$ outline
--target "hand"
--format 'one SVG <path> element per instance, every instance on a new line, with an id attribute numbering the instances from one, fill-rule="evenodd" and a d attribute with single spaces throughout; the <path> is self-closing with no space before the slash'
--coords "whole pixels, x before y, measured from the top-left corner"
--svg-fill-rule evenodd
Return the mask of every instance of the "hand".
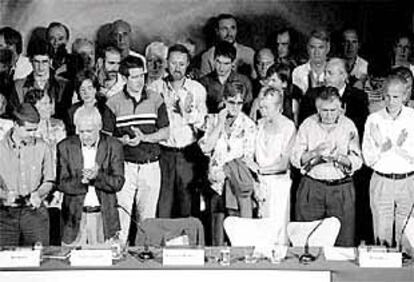
<path id="1" fill-rule="evenodd" d="M 124 135 L 120 138 L 117 139 L 124 145 L 127 145 L 130 141 L 131 140 L 129 136 L 130 135 Z"/>
<path id="2" fill-rule="evenodd" d="M 316 156 L 322 156 L 325 151 L 329 150 L 329 154 L 328 155 L 332 153 L 336 148 L 336 146 L 332 146 L 331 142 L 329 142 L 325 141 L 325 142 L 320 143 L 316 148 L 311 151 Z"/>
<path id="3" fill-rule="evenodd" d="M 219 124 L 224 125 L 227 118 L 228 112 L 229 111 L 225 108 L 223 109 L 219 112 L 218 117 Z"/>
<path id="4" fill-rule="evenodd" d="M 132 126 L 131 128 L 133 131 L 135 135 L 135 136 L 139 138 L 140 142 L 145 142 L 146 140 L 146 136 L 138 127 Z"/>
<path id="5" fill-rule="evenodd" d="M 40 206 L 42 202 L 42 200 L 40 198 L 38 193 L 36 192 L 34 192 L 30 194 L 30 198 L 29 201 L 30 203 L 35 209 L 40 207 Z"/>
<path id="6" fill-rule="evenodd" d="M 370 127 L 370 133 L 377 147 L 381 146 L 381 145 L 383 142 L 383 137 L 381 133 L 378 125 L 376 124 L 371 124 Z"/>
<path id="7" fill-rule="evenodd" d="M 406 129 L 402 129 L 397 139 L 397 142 L 396 143 L 398 147 L 401 147 L 403 145 L 407 138 L 408 134 L 408 133 Z"/>
<path id="8" fill-rule="evenodd" d="M 99 167 L 96 163 L 95 166 L 93 168 L 85 169 L 82 170 L 83 176 L 82 181 L 88 181 L 85 183 L 87 183 L 91 180 L 95 179 L 97 175 L 99 170 Z"/>
<path id="9" fill-rule="evenodd" d="M 346 167 L 351 167 L 352 164 L 348 156 L 342 154 L 338 154 L 335 158 L 334 161 L 341 165 L 342 165 Z"/>
<path id="10" fill-rule="evenodd" d="M 391 149 L 392 145 L 392 144 L 391 140 L 387 137 L 385 142 L 381 145 L 381 152 L 385 152 Z"/>
<path id="11" fill-rule="evenodd" d="M 194 104 L 193 106 L 194 100 L 194 94 L 192 92 L 188 91 L 187 90 L 187 94 L 184 101 L 184 110 L 186 113 L 190 113 L 192 111 Z"/>

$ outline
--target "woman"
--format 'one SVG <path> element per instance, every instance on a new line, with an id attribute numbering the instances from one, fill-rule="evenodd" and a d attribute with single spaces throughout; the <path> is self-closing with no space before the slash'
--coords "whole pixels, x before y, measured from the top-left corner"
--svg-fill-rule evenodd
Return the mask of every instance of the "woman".
<path id="1" fill-rule="evenodd" d="M 24 102 L 34 105 L 40 116 L 40 121 L 35 136 L 46 142 L 51 150 L 53 160 L 56 165 L 56 152 L 57 144 L 66 137 L 66 132 L 64 124 L 62 120 L 56 119 L 51 117 L 54 111 L 54 100 L 42 90 L 34 89 L 31 90 L 25 95 Z M 61 193 L 53 189 L 46 199 L 45 204 L 49 211 L 50 229 L 50 245 L 61 245 L 60 211 L 63 197 Z"/>
<path id="2" fill-rule="evenodd" d="M 76 77 L 75 84 L 75 91 L 80 95 L 80 101 L 72 105 L 68 112 L 69 117 L 66 123 L 67 127 L 68 135 L 73 135 L 76 133 L 75 126 L 73 122 L 75 113 L 79 108 L 84 107 L 96 107 L 99 111 L 102 117 L 103 123 L 102 132 L 107 134 L 112 135 L 115 129 L 116 123 L 116 118 L 110 109 L 105 105 L 106 101 L 104 97 L 98 95 L 98 88 L 99 86 L 97 78 L 92 70 L 87 69 L 79 72 Z"/>
<path id="3" fill-rule="evenodd" d="M 412 39 L 411 35 L 407 34 L 399 34 L 401 35 L 397 36 L 394 42 L 392 51 L 391 64 L 391 69 L 393 68 L 400 67 L 400 66 L 409 68 L 413 75 L 414 75 L 414 66 L 410 62 L 411 53 L 412 49 Z"/>
<path id="4" fill-rule="evenodd" d="M 256 161 L 259 167 L 258 170 L 260 185 L 258 198 L 259 204 L 259 212 L 262 217 L 274 219 L 276 242 L 283 245 L 288 244 L 286 229 L 290 214 L 290 190 L 292 182 L 290 178 L 289 167 L 289 158 L 295 135 L 295 125 L 291 120 L 281 114 L 281 110 L 283 103 L 283 94 L 281 90 L 277 88 L 267 87 L 262 92 L 262 97 L 260 101 L 260 111 L 263 118 L 258 121 L 258 130 L 256 139 L 255 156 Z"/>
<path id="5" fill-rule="evenodd" d="M 266 84 L 265 86 L 282 89 L 284 98 L 283 96 L 282 114 L 292 120 L 297 126 L 298 122 L 299 106 L 299 101 L 302 94 L 301 90 L 295 85 L 291 81 L 291 74 L 290 70 L 289 65 L 281 63 L 283 64 L 272 65 L 267 71 L 266 76 Z M 251 118 L 256 121 L 260 119 L 261 115 L 259 108 L 259 105 L 262 94 L 262 90 L 258 96 L 253 103 L 253 105 L 250 114 Z"/>
<path id="6" fill-rule="evenodd" d="M 205 136 L 199 141 L 200 148 L 203 152 L 210 157 L 208 176 L 213 191 L 210 201 L 210 209 L 212 216 L 212 234 L 213 245 L 223 245 L 224 241 L 223 222 L 225 214 L 235 213 L 238 212 L 243 217 L 252 217 L 252 209 L 251 194 L 253 191 L 253 187 L 248 187 L 243 191 L 243 195 L 239 194 L 240 190 L 232 193 L 236 193 L 237 202 L 234 206 L 234 200 L 228 186 L 229 172 L 237 161 L 240 166 L 250 167 L 254 169 L 254 164 L 253 159 L 255 143 L 256 127 L 253 121 L 242 112 L 242 108 L 245 101 L 246 91 L 245 87 L 239 83 L 232 83 L 225 86 L 224 93 L 224 100 L 225 108 L 220 113 L 211 115 L 207 119 Z"/>

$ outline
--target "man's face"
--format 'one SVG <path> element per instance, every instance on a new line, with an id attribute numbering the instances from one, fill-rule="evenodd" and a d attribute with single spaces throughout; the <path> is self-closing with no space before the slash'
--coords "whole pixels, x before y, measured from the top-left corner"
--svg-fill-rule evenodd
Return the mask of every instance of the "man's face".
<path id="1" fill-rule="evenodd" d="M 13 58 L 16 58 L 18 55 L 16 50 L 16 46 L 14 45 L 9 45 L 7 44 L 3 35 L 0 35 L 0 48 L 5 48 L 11 50 L 13 53 Z"/>
<path id="2" fill-rule="evenodd" d="M 391 113 L 396 113 L 400 111 L 406 98 L 406 87 L 403 83 L 396 81 L 392 81 L 385 89 L 384 97 L 387 110 Z"/>
<path id="3" fill-rule="evenodd" d="M 341 113 L 341 105 L 340 100 L 336 98 L 332 100 L 324 100 L 318 99 L 316 100 L 317 110 L 323 124 L 333 124 L 337 122 L 338 118 Z"/>
<path id="4" fill-rule="evenodd" d="M 230 58 L 223 56 L 219 56 L 215 58 L 214 66 L 218 77 L 227 77 L 230 73 L 232 70 L 232 62 Z"/>
<path id="5" fill-rule="evenodd" d="M 129 72 L 129 76 L 128 76 L 126 84 L 127 84 L 127 89 L 132 92 L 141 92 L 144 86 L 145 82 L 145 73 L 143 68 L 132 68 L 128 70 Z"/>
<path id="6" fill-rule="evenodd" d="M 189 64 L 187 54 L 179 52 L 173 52 L 169 54 L 168 63 L 168 68 L 169 72 L 175 82 L 176 81 L 181 80 L 185 76 L 187 68 Z"/>
<path id="7" fill-rule="evenodd" d="M 336 87 L 339 91 L 340 87 L 341 89 L 345 83 L 346 77 L 345 71 L 341 69 L 341 68 L 337 63 L 333 62 L 329 62 L 326 66 L 325 73 L 325 82 L 327 86 L 331 86 Z"/>
<path id="8" fill-rule="evenodd" d="M 232 44 L 235 42 L 237 33 L 237 25 L 235 20 L 231 18 L 229 19 L 224 19 L 220 20 L 218 24 L 218 28 L 217 32 L 218 36 L 221 41 L 226 41 Z"/>
<path id="9" fill-rule="evenodd" d="M 49 56 L 45 55 L 35 55 L 32 59 L 32 63 L 34 74 L 35 76 L 42 77 L 49 76 L 50 61 Z"/>
<path id="10" fill-rule="evenodd" d="M 67 35 L 65 29 L 61 26 L 56 26 L 49 30 L 48 39 L 50 44 L 56 52 L 57 48 L 62 45 L 65 47 L 68 41 Z"/>
<path id="11" fill-rule="evenodd" d="M 105 56 L 104 67 L 105 72 L 110 79 L 116 79 L 117 75 L 118 74 L 121 60 L 121 56 L 119 53 L 111 52 L 105 52 Z"/>
<path id="12" fill-rule="evenodd" d="M 411 51 L 411 44 L 409 40 L 410 39 L 403 37 L 405 38 L 400 38 L 396 45 L 394 47 L 395 59 L 401 61 L 408 61 Z"/>
<path id="13" fill-rule="evenodd" d="M 85 120 L 79 122 L 81 123 L 78 124 L 76 129 L 80 139 L 83 145 L 87 146 L 91 146 L 95 144 L 98 138 L 100 129 L 98 125 L 96 125 L 91 119 L 87 119 Z"/>
<path id="14" fill-rule="evenodd" d="M 309 60 L 314 63 L 319 64 L 321 64 L 325 62 L 330 49 L 330 44 L 327 42 L 314 37 L 312 37 L 309 41 L 307 48 L 308 50 Z"/>
<path id="15" fill-rule="evenodd" d="M 343 53 L 346 59 L 351 59 L 355 58 L 358 54 L 359 46 L 359 42 L 358 37 L 355 31 L 349 30 L 344 32 L 343 37 L 343 44 L 342 42 L 343 48 Z"/>
<path id="16" fill-rule="evenodd" d="M 89 44 L 83 44 L 78 50 L 78 54 L 81 55 L 85 62 L 88 67 L 93 68 L 95 65 L 95 51 L 93 46 Z"/>
<path id="17" fill-rule="evenodd" d="M 228 112 L 228 115 L 236 118 L 241 111 L 243 106 L 243 99 L 239 93 L 238 95 L 231 97 L 226 98 L 225 101 L 225 105 Z"/>
<path id="18" fill-rule="evenodd" d="M 126 26 L 122 25 L 118 25 L 115 31 L 115 37 L 117 45 L 117 47 L 121 50 L 128 50 L 130 47 L 130 34 L 129 30 Z"/>
<path id="19" fill-rule="evenodd" d="M 277 43 L 276 41 L 278 56 L 280 58 L 286 58 L 289 54 L 290 37 L 288 32 L 286 32 L 277 35 Z"/>
<path id="20" fill-rule="evenodd" d="M 258 56 L 257 59 L 256 66 L 257 72 L 259 76 L 260 79 L 264 79 L 266 76 L 267 71 L 269 68 L 274 62 L 274 55 L 267 51 L 261 51 Z"/>
<path id="21" fill-rule="evenodd" d="M 157 79 L 163 76 L 164 75 L 165 67 L 166 64 L 165 59 L 155 54 L 150 54 L 147 56 L 146 61 L 147 59 L 147 64 L 148 76 L 152 79 Z"/>
<path id="22" fill-rule="evenodd" d="M 33 123 L 25 121 L 24 124 L 25 125 L 18 125 L 16 122 L 15 129 L 15 134 L 17 134 L 17 136 L 21 141 L 28 142 L 32 141 L 38 128 L 38 123 Z"/>

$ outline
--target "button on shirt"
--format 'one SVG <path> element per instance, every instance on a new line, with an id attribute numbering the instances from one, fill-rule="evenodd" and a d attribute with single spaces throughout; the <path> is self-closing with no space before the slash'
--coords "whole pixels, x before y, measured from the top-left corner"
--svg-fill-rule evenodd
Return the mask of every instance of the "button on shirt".
<path id="1" fill-rule="evenodd" d="M 170 136 L 168 140 L 160 142 L 162 145 L 177 148 L 182 148 L 188 146 L 196 141 L 196 130 L 204 124 L 205 118 L 207 112 L 206 103 L 206 89 L 197 81 L 185 78 L 183 83 L 179 90 L 176 92 L 167 78 L 160 81 L 157 81 L 151 84 L 151 88 L 163 97 L 167 108 L 168 116 L 170 123 Z M 187 96 L 188 95 L 193 95 L 193 100 L 191 110 L 190 112 L 186 112 L 184 108 L 184 102 Z M 174 104 L 178 104 L 181 110 L 180 114 L 174 110 Z"/>
<path id="2" fill-rule="evenodd" d="M 385 108 L 377 112 L 371 114 L 368 118 L 365 127 L 364 136 L 362 146 L 362 150 L 365 162 L 368 166 L 381 173 L 406 173 L 414 171 L 414 110 L 408 107 L 403 107 L 401 112 L 395 120 L 390 116 Z M 379 132 L 383 139 L 382 143 L 388 138 L 391 140 L 392 148 L 385 152 L 381 152 L 381 144 L 376 144 L 374 137 L 376 134 L 373 128 L 378 126 Z M 406 130 L 407 134 L 407 138 L 400 148 L 396 144 L 399 136 L 402 130 Z"/>
<path id="3" fill-rule="evenodd" d="M 330 148 L 327 149 L 326 155 L 329 155 L 329 151 L 333 155 L 337 153 L 347 156 L 351 163 L 351 172 L 348 174 L 352 174 L 362 166 L 362 160 L 357 129 L 352 121 L 348 118 L 344 116 L 340 116 L 335 127 L 329 131 L 322 126 L 318 114 L 314 114 L 306 119 L 300 127 L 298 132 L 292 152 L 291 161 L 294 166 L 302 170 L 302 173 L 306 173 L 303 168 L 301 161 L 303 154 L 314 149 L 323 142 L 327 142 L 331 144 Z M 334 165 L 333 162 L 329 162 L 316 165 L 306 174 L 313 178 L 323 180 L 328 180 L 341 179 L 347 176 L 342 170 Z"/>
<path id="4" fill-rule="evenodd" d="M 294 84 L 299 87 L 302 91 L 304 94 L 309 89 L 307 88 L 321 86 L 324 84 L 324 79 L 325 75 L 323 71 L 318 77 L 312 70 L 311 67 L 310 62 L 306 63 L 301 65 L 295 68 L 292 73 L 292 78 L 293 84 Z M 310 80 L 314 82 L 314 85 L 309 85 Z"/>
<path id="5" fill-rule="evenodd" d="M 82 145 L 83 164 L 83 168 L 86 169 L 90 169 L 94 167 L 96 162 L 96 157 L 97 147 L 96 145 L 92 146 L 86 146 Z M 84 206 L 89 206 L 91 207 L 100 206 L 98 199 L 96 194 L 95 187 L 91 185 L 88 186 L 88 191 L 85 197 L 84 202 Z M 95 143 L 98 144 L 98 141 Z"/>

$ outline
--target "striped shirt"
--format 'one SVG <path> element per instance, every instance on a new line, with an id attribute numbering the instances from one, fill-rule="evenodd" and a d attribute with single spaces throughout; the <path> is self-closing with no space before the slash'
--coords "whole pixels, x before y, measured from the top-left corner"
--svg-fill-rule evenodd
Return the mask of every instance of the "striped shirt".
<path id="1" fill-rule="evenodd" d="M 140 101 L 137 101 L 124 88 L 121 92 L 109 98 L 107 105 L 112 110 L 116 117 L 116 128 L 114 136 L 119 137 L 127 135 L 131 138 L 136 137 L 132 129 L 133 126 L 138 128 L 145 134 L 149 134 L 157 132 L 160 129 L 169 126 L 168 114 L 163 100 L 159 94 L 151 91 L 143 91 Z M 159 144 L 155 143 L 150 143 L 142 142 L 136 146 L 124 145 L 125 162 L 140 163 L 158 158 L 160 151 Z"/>

